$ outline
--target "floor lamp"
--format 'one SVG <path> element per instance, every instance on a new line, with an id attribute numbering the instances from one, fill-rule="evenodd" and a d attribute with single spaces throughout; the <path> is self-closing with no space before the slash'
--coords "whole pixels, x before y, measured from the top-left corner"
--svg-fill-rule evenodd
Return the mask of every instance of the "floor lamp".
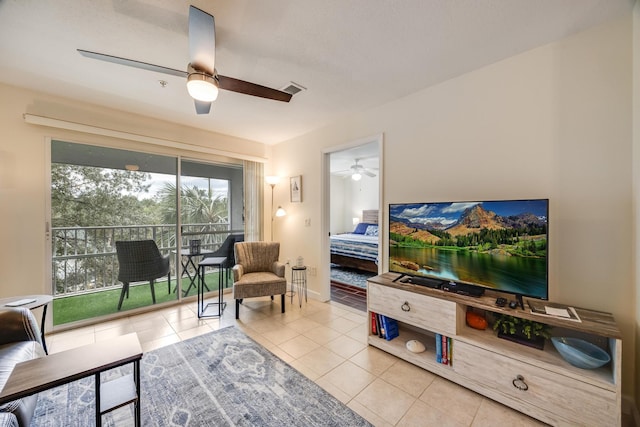
<path id="1" fill-rule="evenodd" d="M 286 215 L 286 211 L 279 205 L 277 209 L 273 214 L 274 200 L 274 189 L 275 185 L 279 182 L 280 178 L 276 176 L 266 176 L 265 180 L 271 187 L 271 207 L 270 205 L 271 213 L 271 241 L 273 241 L 273 237 L 274 219 L 276 217 L 281 217 Z"/>

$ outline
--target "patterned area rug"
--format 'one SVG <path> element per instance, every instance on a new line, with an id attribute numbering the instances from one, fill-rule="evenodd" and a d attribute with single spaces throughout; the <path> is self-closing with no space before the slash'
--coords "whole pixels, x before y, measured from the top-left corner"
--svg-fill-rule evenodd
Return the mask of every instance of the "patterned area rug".
<path id="1" fill-rule="evenodd" d="M 370 424 L 323 389 L 234 327 L 230 327 L 146 353 L 141 361 L 141 400 L 142 424 L 146 426 L 370 426 Z M 40 394 L 31 427 L 95 425 L 93 377 L 61 386 Z M 133 426 L 133 404 L 103 416 L 103 426 Z M 132 369 L 128 366 L 107 372 L 102 381 L 121 376 Z"/>
<path id="2" fill-rule="evenodd" d="M 376 275 L 377 274 L 350 268 L 341 267 L 335 264 L 331 264 L 331 271 L 330 275 L 332 280 L 338 282 L 355 286 L 366 289 L 366 283 L 367 279 Z"/>

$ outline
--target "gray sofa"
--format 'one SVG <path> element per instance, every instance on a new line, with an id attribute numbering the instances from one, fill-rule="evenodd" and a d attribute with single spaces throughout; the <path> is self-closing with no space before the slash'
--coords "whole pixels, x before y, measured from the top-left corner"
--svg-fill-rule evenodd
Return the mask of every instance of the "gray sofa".
<path id="1" fill-rule="evenodd" d="M 4 386 L 15 365 L 20 362 L 40 357 L 45 355 L 40 336 L 40 331 L 36 320 L 31 312 L 27 308 L 4 309 L 0 310 L 0 390 Z M 0 427 L 11 426 L 29 426 L 37 400 L 37 394 L 1 405 L 0 406 Z"/>

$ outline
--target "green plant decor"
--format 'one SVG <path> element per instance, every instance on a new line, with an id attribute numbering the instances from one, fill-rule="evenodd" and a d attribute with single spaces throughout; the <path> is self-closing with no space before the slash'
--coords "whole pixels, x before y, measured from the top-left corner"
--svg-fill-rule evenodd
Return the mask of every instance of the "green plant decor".
<path id="1" fill-rule="evenodd" d="M 496 314 L 493 326 L 493 330 L 501 332 L 504 334 L 513 335 L 520 333 L 529 340 L 539 337 L 546 339 L 551 337 L 550 330 L 550 326 L 545 324 L 530 320 L 516 317 L 504 314 Z"/>

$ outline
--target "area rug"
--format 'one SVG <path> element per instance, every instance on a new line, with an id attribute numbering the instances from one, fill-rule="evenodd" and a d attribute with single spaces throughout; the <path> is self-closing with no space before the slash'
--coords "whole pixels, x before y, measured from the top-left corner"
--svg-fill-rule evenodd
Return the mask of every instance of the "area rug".
<path id="1" fill-rule="evenodd" d="M 371 426 L 368 422 L 320 387 L 233 326 L 146 353 L 141 361 L 141 417 L 143 426 Z M 92 376 L 39 394 L 32 427 L 86 426 L 95 425 L 93 381 Z M 133 404 L 103 416 L 103 426 L 133 426 Z M 131 371 L 129 366 L 108 371 L 101 380 L 105 381 Z"/>
<path id="2" fill-rule="evenodd" d="M 343 267 L 331 263 L 331 267 L 330 274 L 331 280 L 341 283 L 345 284 L 349 284 L 355 286 L 366 289 L 367 288 L 366 281 L 370 278 L 376 275 L 375 273 L 366 272 L 366 271 Z"/>

